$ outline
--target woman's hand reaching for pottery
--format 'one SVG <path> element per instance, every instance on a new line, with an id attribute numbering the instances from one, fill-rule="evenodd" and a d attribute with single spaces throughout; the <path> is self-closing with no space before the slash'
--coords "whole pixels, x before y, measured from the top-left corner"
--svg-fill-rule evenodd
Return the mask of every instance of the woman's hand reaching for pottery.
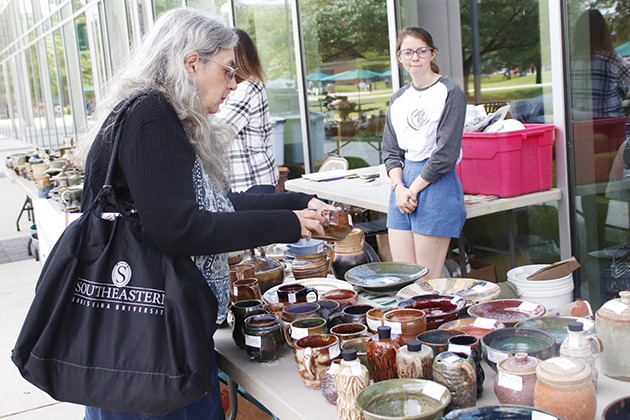
<path id="1" fill-rule="evenodd" d="M 301 238 L 309 240 L 315 234 L 319 236 L 324 236 L 325 234 L 322 224 L 324 220 L 320 210 L 310 209 L 306 209 L 304 210 L 295 210 L 294 212 L 297 216 L 300 222 L 301 228 Z"/>

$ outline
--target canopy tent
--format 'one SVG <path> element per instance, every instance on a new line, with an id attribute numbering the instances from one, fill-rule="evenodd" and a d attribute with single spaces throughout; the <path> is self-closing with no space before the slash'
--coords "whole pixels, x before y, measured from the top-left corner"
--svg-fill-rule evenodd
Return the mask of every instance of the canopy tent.
<path id="1" fill-rule="evenodd" d="M 332 75 L 321 80 L 324 81 L 348 81 L 361 80 L 373 78 L 382 76 L 380 75 L 382 74 L 365 69 L 353 69 L 355 70 L 350 70 L 340 73 Z"/>
<path id="2" fill-rule="evenodd" d="M 311 73 L 307 75 L 306 80 L 309 81 L 315 81 L 315 82 L 319 81 L 323 81 L 330 77 L 330 74 L 324 73 L 318 68 Z"/>
<path id="3" fill-rule="evenodd" d="M 622 56 L 626 56 L 624 57 L 630 56 L 630 41 L 620 45 L 615 49 L 617 53 L 621 55 Z"/>

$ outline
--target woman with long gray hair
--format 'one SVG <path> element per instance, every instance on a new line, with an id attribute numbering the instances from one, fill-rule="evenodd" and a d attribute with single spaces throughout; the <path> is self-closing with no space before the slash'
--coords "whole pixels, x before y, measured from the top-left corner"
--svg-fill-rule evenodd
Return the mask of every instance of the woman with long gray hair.
<path id="1" fill-rule="evenodd" d="M 108 86 L 106 96 L 97 105 L 97 128 L 91 146 L 86 142 L 81 146 L 88 151 L 85 161 L 85 178 L 82 205 L 86 208 L 92 204 L 104 183 L 110 156 L 113 108 L 138 92 L 146 93 L 133 103 L 124 118 L 113 185 L 117 198 L 134 204 L 147 237 L 167 254 L 192 256 L 218 302 L 217 325 L 208 325 L 213 330 L 225 320 L 229 301 L 227 252 L 246 249 L 273 243 L 291 243 L 315 233 L 323 235 L 321 209 L 333 208 L 309 194 L 229 194 L 226 153 L 230 140 L 230 131 L 212 116 L 236 85 L 233 49 L 238 41 L 234 30 L 216 18 L 192 8 L 178 8 L 162 15 Z M 223 418 L 216 364 L 213 360 L 212 388 L 206 396 L 190 405 L 160 418 L 93 407 L 86 407 L 86 419 L 208 419 Z"/>

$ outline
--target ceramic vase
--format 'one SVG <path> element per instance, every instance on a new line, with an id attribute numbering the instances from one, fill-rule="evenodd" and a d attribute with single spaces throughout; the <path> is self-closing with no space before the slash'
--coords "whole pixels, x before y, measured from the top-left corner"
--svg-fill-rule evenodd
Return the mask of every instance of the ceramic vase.
<path id="1" fill-rule="evenodd" d="M 411 378 L 432 380 L 433 350 L 429 347 L 416 340 L 411 340 L 404 346 L 400 347 L 397 353 L 397 374 L 399 378 Z"/>
<path id="2" fill-rule="evenodd" d="M 357 357 L 357 351 L 353 349 L 342 351 L 342 359 L 339 369 L 335 375 L 335 382 L 337 393 L 337 412 L 340 420 L 362 420 L 362 414 L 356 402 L 357 395 L 370 384 L 370 377 L 368 371 L 360 362 Z"/>
<path id="3" fill-rule="evenodd" d="M 400 344 L 391 338 L 391 328 L 388 326 L 381 326 L 377 328 L 378 333 L 367 345 L 367 357 L 370 373 L 375 382 L 397 378 L 397 366 L 396 357 Z"/>
<path id="4" fill-rule="evenodd" d="M 473 407 L 476 403 L 477 388 L 475 364 L 471 356 L 461 353 L 455 353 L 447 351 L 439 354 L 435 357 L 433 364 L 433 381 L 441 384 L 448 388 L 451 394 L 452 399 L 450 408 L 455 409 Z"/>
<path id="5" fill-rule="evenodd" d="M 361 229 L 354 228 L 344 240 L 335 242 L 334 245 L 335 256 L 331 266 L 332 272 L 337 279 L 344 280 L 345 273 L 350 269 L 356 266 L 370 262 L 369 261 L 368 256 L 364 253 L 365 235 Z"/>

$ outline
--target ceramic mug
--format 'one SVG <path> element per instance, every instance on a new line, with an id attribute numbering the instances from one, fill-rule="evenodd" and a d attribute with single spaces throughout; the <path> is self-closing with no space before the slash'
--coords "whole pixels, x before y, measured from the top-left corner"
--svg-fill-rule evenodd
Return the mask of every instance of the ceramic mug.
<path id="1" fill-rule="evenodd" d="M 232 303 L 243 300 L 257 299 L 261 299 L 261 292 L 256 278 L 247 278 L 245 279 L 236 280 L 232 285 L 230 292 L 230 296 Z"/>
<path id="2" fill-rule="evenodd" d="M 343 323 L 335 326 L 331 328 L 330 333 L 335 335 L 339 338 L 341 343 L 354 339 L 364 337 L 370 337 L 370 333 L 369 333 L 365 324 L 359 323 Z"/>
<path id="3" fill-rule="evenodd" d="M 350 305 L 344 308 L 343 307 L 341 318 L 344 323 L 361 323 L 367 325 L 366 317 L 366 313 L 370 310 L 374 308 L 374 306 L 367 304 L 358 304 L 354 305 Z"/>
<path id="4" fill-rule="evenodd" d="M 318 316 L 318 314 L 321 308 L 319 304 L 312 302 L 305 302 L 301 303 L 292 304 L 284 308 L 282 312 L 282 319 L 285 324 L 290 323 L 297 319 L 314 317 Z"/>
<path id="5" fill-rule="evenodd" d="M 241 264 L 233 265 L 229 267 L 229 283 L 230 289 L 232 289 L 233 283 L 238 280 L 241 280 L 247 278 L 255 278 L 255 265 L 247 263 L 243 263 Z"/>
<path id="6" fill-rule="evenodd" d="M 230 308 L 231 313 L 233 316 L 232 336 L 235 343 L 240 348 L 245 349 L 246 344 L 243 330 L 245 319 L 249 316 L 268 313 L 264 303 L 261 300 L 253 299 L 251 300 L 245 300 L 234 302 Z"/>
<path id="7" fill-rule="evenodd" d="M 405 343 L 415 339 L 421 333 L 427 330 L 427 322 L 424 311 L 417 309 L 393 309 L 393 310 L 386 312 L 383 316 L 384 325 L 392 327 L 391 328 L 392 333 L 401 335 L 402 338 Z"/>
<path id="8" fill-rule="evenodd" d="M 305 318 L 297 319 L 284 326 L 284 337 L 288 345 L 295 348 L 295 341 L 307 336 L 318 334 L 323 334 L 327 333 L 326 320 L 320 317 L 314 317 L 310 318 Z"/>
<path id="9" fill-rule="evenodd" d="M 280 322 L 276 316 L 272 314 L 260 314 L 250 316 L 245 319 L 243 329 L 246 351 L 251 360 L 258 362 L 267 362 L 277 359 L 284 343 Z"/>
<path id="10" fill-rule="evenodd" d="M 307 287 L 301 284 L 287 284 L 281 286 L 277 289 L 278 301 L 281 302 L 297 303 L 300 302 L 307 302 L 307 297 L 309 293 L 315 293 L 315 300 L 319 300 L 319 295 L 317 289 L 311 287 Z"/>
<path id="11" fill-rule="evenodd" d="M 342 309 L 339 303 L 335 301 L 329 300 L 325 300 L 321 299 L 315 302 L 320 305 L 320 310 L 319 315 L 327 321 L 327 325 L 329 329 L 333 326 L 338 324 L 342 322 L 340 318 Z"/>
<path id="12" fill-rule="evenodd" d="M 304 337 L 295 342 L 295 350 L 294 354 L 298 369 L 299 374 L 305 385 L 316 390 L 320 388 L 322 375 L 328 370 L 334 359 L 338 358 L 341 352 L 339 338 L 332 334 L 317 334 Z"/>

